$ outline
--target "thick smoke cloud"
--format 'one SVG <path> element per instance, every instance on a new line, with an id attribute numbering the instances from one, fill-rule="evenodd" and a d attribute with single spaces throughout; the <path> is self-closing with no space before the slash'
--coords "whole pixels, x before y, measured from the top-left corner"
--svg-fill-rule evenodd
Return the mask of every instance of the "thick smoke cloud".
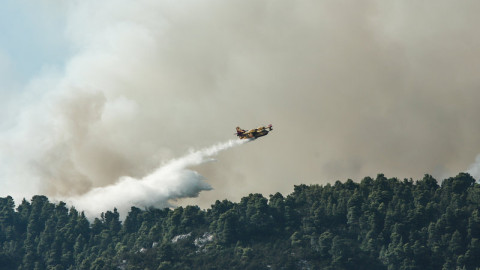
<path id="1" fill-rule="evenodd" d="M 203 147 L 229 138 L 237 125 L 247 129 L 272 122 L 275 131 L 254 143 L 220 154 L 221 164 L 205 164 L 196 168 L 214 189 L 200 194 L 198 199 L 184 201 L 209 206 L 216 198 L 236 200 L 250 192 L 272 193 L 277 191 L 288 192 L 298 183 L 323 183 L 384 173 L 390 176 L 419 178 L 428 172 L 440 178 L 468 169 L 480 150 L 480 126 L 477 122 L 480 79 L 476 73 L 480 67 L 480 37 L 476 30 L 480 5 L 477 1 L 343 1 L 331 0 L 294 2 L 288 1 L 124 1 L 79 1 L 68 8 L 66 34 L 74 53 L 62 72 L 48 72 L 31 82 L 21 99 L 22 106 L 14 127 L 0 134 L 1 192 L 24 196 L 39 193 L 60 197 L 82 195 L 94 189 L 111 185 L 124 176 L 141 179 L 157 167 L 158 163 L 180 156 L 190 147 Z"/>

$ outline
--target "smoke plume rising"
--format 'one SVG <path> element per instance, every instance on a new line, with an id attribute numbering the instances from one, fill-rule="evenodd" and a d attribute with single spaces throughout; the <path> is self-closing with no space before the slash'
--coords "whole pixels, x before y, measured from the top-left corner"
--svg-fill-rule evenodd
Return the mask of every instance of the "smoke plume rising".
<path id="1" fill-rule="evenodd" d="M 88 218 L 98 217 L 103 212 L 117 208 L 120 214 L 124 217 L 132 206 L 143 208 L 154 207 L 163 208 L 172 206 L 169 200 L 175 200 L 187 197 L 197 197 L 201 191 L 213 189 L 210 185 L 204 181 L 204 177 L 188 167 L 196 166 L 212 160 L 209 158 L 215 155 L 222 151 L 248 142 L 248 140 L 232 140 L 197 151 L 193 152 L 180 158 L 172 160 L 162 165 L 151 173 L 141 179 L 137 179 L 130 177 L 122 177 L 114 184 L 108 186 L 95 188 L 82 195 L 63 199 L 80 210 L 84 211 Z"/>
<path id="2" fill-rule="evenodd" d="M 276 131 L 256 143 L 221 153 L 222 166 L 203 164 L 196 169 L 215 190 L 200 193 L 198 198 L 184 201 L 208 206 L 218 199 L 237 200 L 249 193 L 290 192 L 294 184 L 325 183 L 348 178 L 356 180 L 382 172 L 388 176 L 420 178 L 427 172 L 438 178 L 454 175 L 468 168 L 480 150 L 480 127 L 478 123 L 480 92 L 480 36 L 478 32 L 480 1 L 428 0 L 424 1 L 342 0 L 268 1 L 246 0 L 166 1 L 86 0 L 68 2 L 65 12 L 64 34 L 71 52 L 63 67 L 42 69 L 18 94 L 5 94 L 9 101 L 2 108 L 0 131 L 0 192 L 19 198 L 39 193 L 62 198 L 80 196 L 96 189 L 113 185 L 123 175 L 139 180 L 154 170 L 160 161 L 167 161 L 184 153 L 188 148 L 209 145 L 230 138 L 236 126 L 248 129 L 271 123 Z"/>

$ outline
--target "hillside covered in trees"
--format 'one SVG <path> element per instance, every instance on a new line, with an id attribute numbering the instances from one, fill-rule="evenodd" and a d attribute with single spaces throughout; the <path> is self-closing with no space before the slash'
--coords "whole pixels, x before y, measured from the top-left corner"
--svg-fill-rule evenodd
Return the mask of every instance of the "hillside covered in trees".
<path id="1" fill-rule="evenodd" d="M 390 179 L 380 174 L 374 179 L 366 177 L 359 184 L 349 180 L 344 183 L 338 181 L 332 185 L 295 185 L 294 192 L 286 197 L 279 193 L 265 197 L 259 194 L 250 194 L 239 202 L 217 201 L 207 211 L 195 206 L 180 207 L 173 209 L 140 209 L 133 207 L 122 222 L 116 209 L 106 212 L 92 222 L 88 221 L 84 215 L 73 208 L 68 209 L 64 203 L 53 204 L 44 196 L 34 196 L 31 201 L 23 200 L 16 208 L 12 197 L 0 198 L 0 269 L 234 269 L 475 269 L 480 267 L 480 187 L 470 175 L 462 173 L 439 183 L 429 175 L 418 181 Z"/>

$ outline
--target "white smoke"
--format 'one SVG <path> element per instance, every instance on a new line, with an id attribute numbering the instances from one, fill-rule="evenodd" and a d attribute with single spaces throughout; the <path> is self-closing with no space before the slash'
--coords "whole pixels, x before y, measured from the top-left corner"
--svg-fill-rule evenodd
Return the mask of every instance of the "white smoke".
<path id="1" fill-rule="evenodd" d="M 480 155 L 477 155 L 477 156 L 474 163 L 468 168 L 467 173 L 468 173 L 476 179 L 479 180 L 480 178 Z"/>
<path id="2" fill-rule="evenodd" d="M 212 0 L 202 1 L 166 1 L 84 0 L 80 1 L 62 1 L 66 12 L 52 12 L 63 16 L 63 23 L 53 23 L 70 53 L 61 66 L 44 69 L 30 81 L 21 81 L 22 91 L 15 91 L 17 83 L 11 83 L 18 60 L 6 50 L 0 63 L 0 196 L 12 195 L 16 201 L 37 194 L 58 197 L 80 196 L 93 189 L 114 185 L 124 175 L 139 179 L 156 169 L 159 160 L 169 160 L 185 152 L 185 146 L 197 147 L 220 141 L 238 125 L 248 129 L 269 121 L 278 127 L 278 132 L 255 146 L 241 149 L 245 159 L 239 160 L 234 149 L 222 156 L 222 166 L 204 165 L 197 169 L 216 190 L 203 193 L 189 203 L 207 207 L 217 199 L 237 200 L 249 193 L 289 193 L 295 184 L 324 183 L 350 178 L 356 180 L 380 172 L 401 178 L 418 178 L 429 172 L 437 177 L 455 175 L 472 163 L 480 148 L 480 127 L 478 123 L 480 91 L 480 35 L 476 34 L 480 1 L 386 1 L 378 0 L 356 1 L 317 0 L 297 1 Z M 44 10 L 53 8 L 50 1 L 36 1 L 46 8 L 34 8 L 33 17 L 51 18 Z M 37 31 L 43 42 L 53 30 L 49 27 L 44 31 Z M 39 45 L 25 37 L 31 48 Z"/>
<path id="3" fill-rule="evenodd" d="M 172 206 L 169 200 L 175 200 L 180 198 L 195 197 L 202 191 L 213 189 L 210 185 L 204 181 L 204 177 L 195 171 L 188 168 L 210 161 L 212 161 L 211 157 L 218 154 L 219 152 L 248 142 L 248 140 L 231 140 L 201 150 L 192 152 L 180 158 L 172 160 L 160 166 L 154 171 L 141 179 L 137 179 L 132 177 L 121 177 L 118 182 L 112 185 L 104 187 L 97 187 L 82 195 L 64 199 L 79 210 L 85 211 L 87 217 L 92 218 L 97 216 L 102 212 L 116 208 L 124 216 L 132 206 L 143 208 L 148 207 L 155 207 L 162 208 Z"/>

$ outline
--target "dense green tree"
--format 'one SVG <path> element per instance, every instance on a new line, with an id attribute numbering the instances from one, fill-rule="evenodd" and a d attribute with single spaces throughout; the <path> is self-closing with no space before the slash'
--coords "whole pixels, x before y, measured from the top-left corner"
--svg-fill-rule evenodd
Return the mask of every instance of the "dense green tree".
<path id="1" fill-rule="evenodd" d="M 236 203 L 227 200 L 217 201 L 207 211 L 195 206 L 178 207 L 174 209 L 140 209 L 133 206 L 124 221 L 116 209 L 108 210 L 90 222 L 83 213 L 73 208 L 68 209 L 64 202 L 52 203 L 44 196 L 35 196 L 29 201 L 24 199 L 16 209 L 12 197 L 0 198 L 0 269 L 248 269 L 480 269 L 480 187 L 470 175 L 462 173 L 438 183 L 431 175 L 426 175 L 420 180 L 388 178 L 381 173 L 375 178 L 365 177 L 359 184 L 351 180 L 324 185 L 297 185 L 288 197 L 277 193 L 266 198 L 260 194 L 250 194 Z"/>

